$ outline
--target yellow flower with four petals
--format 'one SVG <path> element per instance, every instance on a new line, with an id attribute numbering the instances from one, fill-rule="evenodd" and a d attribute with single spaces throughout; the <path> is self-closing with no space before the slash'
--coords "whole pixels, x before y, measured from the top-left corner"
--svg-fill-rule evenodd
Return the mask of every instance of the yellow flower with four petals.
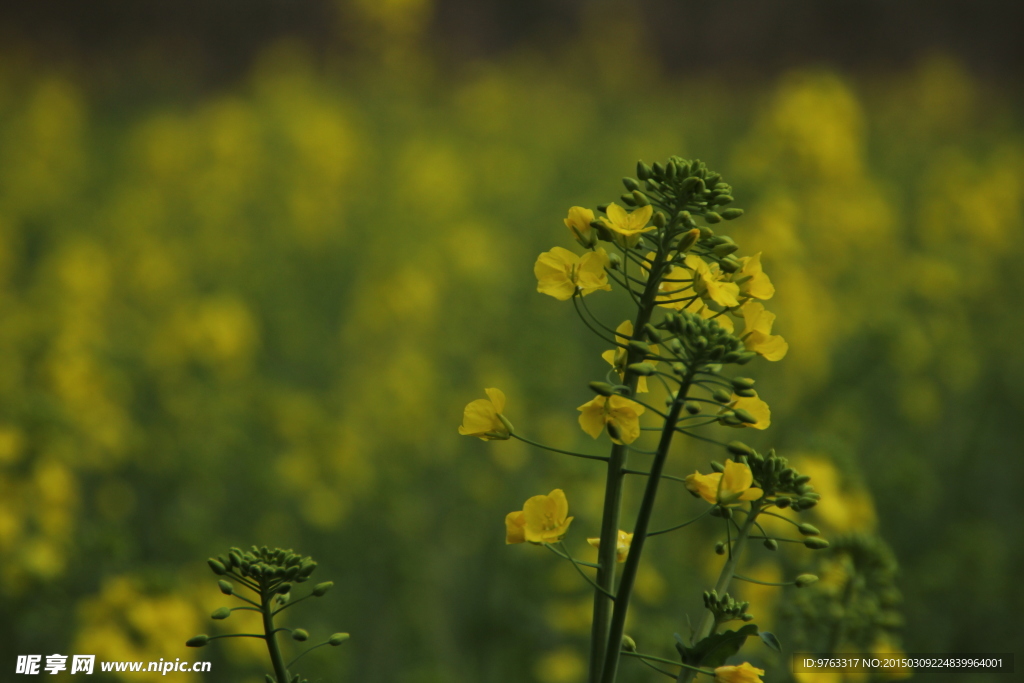
<path id="1" fill-rule="evenodd" d="M 556 543 L 564 536 L 574 517 L 568 517 L 568 502 L 562 489 L 555 489 L 547 495 L 539 495 L 531 497 L 525 502 L 522 510 L 509 513 L 506 517 L 506 544 L 513 544 L 527 542 L 535 544 Z"/>
<path id="2" fill-rule="evenodd" d="M 775 314 L 767 311 L 761 303 L 754 301 L 748 301 L 739 309 L 745 324 L 744 332 L 740 336 L 747 350 L 755 352 L 763 356 L 766 360 L 773 361 L 781 360 L 788 351 L 788 344 L 780 335 L 771 335 L 771 329 L 775 319 Z"/>
<path id="3" fill-rule="evenodd" d="M 730 460 L 725 463 L 724 472 L 717 472 L 706 475 L 702 474 L 698 471 L 686 477 L 685 485 L 690 492 L 695 494 L 712 504 L 716 504 L 728 507 L 744 502 L 756 500 L 762 497 L 763 492 L 760 488 L 752 487 L 753 481 L 753 474 L 748 465 Z"/>
<path id="4" fill-rule="evenodd" d="M 510 438 L 511 426 L 502 414 L 506 400 L 504 393 L 500 390 L 495 388 L 485 388 L 488 399 L 478 399 L 471 402 L 465 407 L 463 423 L 459 428 L 460 435 L 475 436 L 483 440 L 506 440 Z"/>
<path id="5" fill-rule="evenodd" d="M 584 431 L 596 439 L 607 427 L 613 442 L 619 444 L 630 444 L 640 436 L 639 416 L 645 412 L 645 408 L 636 402 L 622 396 L 614 394 L 610 396 L 599 396 L 577 408 L 581 412 L 579 423 Z"/>
<path id="6" fill-rule="evenodd" d="M 552 296 L 560 301 L 570 300 L 577 291 L 584 296 L 598 290 L 611 290 L 606 271 L 609 261 L 608 255 L 604 249 L 588 252 L 581 257 L 563 247 L 556 247 L 539 255 L 534 267 L 534 273 L 538 281 L 537 291 Z"/>

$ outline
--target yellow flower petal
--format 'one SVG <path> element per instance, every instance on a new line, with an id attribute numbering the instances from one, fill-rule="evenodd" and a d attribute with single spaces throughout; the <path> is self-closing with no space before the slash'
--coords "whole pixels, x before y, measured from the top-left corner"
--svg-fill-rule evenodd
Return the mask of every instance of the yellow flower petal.
<path id="1" fill-rule="evenodd" d="M 506 544 L 514 544 L 526 542 L 525 531 L 525 516 L 523 511 L 516 511 L 508 514 L 505 519 L 506 529 Z"/>
<path id="2" fill-rule="evenodd" d="M 616 561 L 621 564 L 626 560 L 634 534 L 619 530 L 617 534 L 616 551 Z M 595 538 L 588 538 L 587 542 L 595 548 L 600 548 L 600 537 Z"/>
<path id="3" fill-rule="evenodd" d="M 505 423 L 497 416 L 504 410 L 505 402 L 505 396 L 499 389 L 489 388 L 484 391 L 490 398 L 474 400 L 465 407 L 463 421 L 458 430 L 461 435 L 475 436 L 483 440 L 508 439 L 510 435 Z"/>
<path id="4" fill-rule="evenodd" d="M 568 216 L 564 220 L 565 225 L 576 238 L 582 239 L 586 239 L 592 230 L 591 223 L 596 219 L 593 211 L 584 207 L 574 206 L 569 209 Z"/>
<path id="5" fill-rule="evenodd" d="M 737 666 L 719 666 L 714 670 L 716 683 L 761 683 L 760 676 L 764 675 L 765 671 L 754 667 L 748 663 L 745 662 Z"/>
<path id="6" fill-rule="evenodd" d="M 566 532 L 573 518 L 567 516 L 568 504 L 563 491 L 555 488 L 550 494 L 534 496 L 527 500 L 523 507 L 525 540 L 532 543 L 550 543 L 557 542 Z"/>
<path id="7" fill-rule="evenodd" d="M 628 213 L 616 204 L 612 202 L 606 210 L 607 219 L 601 219 L 613 231 L 626 237 L 631 237 L 655 230 L 656 226 L 649 226 L 645 227 L 653 214 L 653 207 L 649 205 Z"/>

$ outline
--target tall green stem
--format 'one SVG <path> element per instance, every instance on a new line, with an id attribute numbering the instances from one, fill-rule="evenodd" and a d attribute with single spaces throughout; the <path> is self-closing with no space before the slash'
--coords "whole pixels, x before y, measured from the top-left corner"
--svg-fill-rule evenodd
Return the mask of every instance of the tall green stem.
<path id="1" fill-rule="evenodd" d="M 274 593 L 265 586 L 261 586 L 262 620 L 269 654 L 278 683 L 289 683 L 288 674 L 277 640 L 273 619 L 273 609 L 272 605 Z"/>
<path id="2" fill-rule="evenodd" d="M 616 444 L 612 448 L 608 463 L 598 558 L 597 583 L 601 590 L 595 590 L 591 640 L 590 683 L 599 683 L 602 679 L 602 669 L 606 654 L 609 627 L 612 614 L 612 600 L 607 596 L 615 590 L 617 547 L 622 488 L 629 451 L 625 445 Z M 650 320 L 654 309 L 660 276 L 665 260 L 665 253 L 659 248 L 651 267 L 648 281 L 640 299 L 640 306 L 634 324 L 633 339 L 644 339 L 643 329 Z M 627 370 L 623 382 L 629 387 L 630 395 L 635 394 L 639 376 Z M 642 360 L 642 352 L 628 348 L 627 365 Z"/>
<path id="3" fill-rule="evenodd" d="M 754 526 L 759 509 L 758 501 L 751 503 L 751 509 L 735 540 L 731 547 L 729 556 L 722 569 L 714 590 L 720 595 L 726 592 L 737 568 L 741 553 L 750 531 Z M 691 644 L 696 643 L 710 635 L 715 625 L 715 618 L 713 613 L 706 611 Z M 677 683 L 688 683 L 696 674 L 694 670 L 683 668 L 677 678 Z"/>
<path id="4" fill-rule="evenodd" d="M 666 420 L 650 472 L 634 530 L 633 535 L 616 598 L 608 633 L 601 683 L 614 683 L 621 654 L 621 645 L 631 593 L 634 585 L 654 506 L 661 477 L 675 430 L 675 426 L 686 399 L 696 366 L 694 366 L 683 380 Z"/>

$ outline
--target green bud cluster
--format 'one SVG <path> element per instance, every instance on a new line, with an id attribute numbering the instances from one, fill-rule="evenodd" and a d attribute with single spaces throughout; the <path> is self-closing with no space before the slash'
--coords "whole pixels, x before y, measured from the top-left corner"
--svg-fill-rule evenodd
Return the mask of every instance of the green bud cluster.
<path id="1" fill-rule="evenodd" d="M 763 455 L 741 442 L 733 441 L 726 448 L 735 456 L 737 460 L 748 464 L 758 485 L 764 492 L 765 499 L 774 498 L 775 505 L 781 508 L 789 507 L 797 511 L 807 510 L 815 506 L 821 495 L 815 492 L 808 475 L 801 475 L 791 466 L 786 458 L 777 455 L 773 449 Z M 800 533 L 812 537 L 818 533 L 814 526 L 801 524 Z"/>
<path id="2" fill-rule="evenodd" d="M 620 198 L 629 206 L 642 206 L 644 201 L 663 207 L 680 207 L 690 215 L 703 216 L 708 223 L 716 223 L 722 220 L 732 220 L 742 215 L 742 209 L 719 209 L 733 202 L 732 187 L 722 180 L 721 175 L 712 171 L 700 160 L 688 160 L 673 155 L 665 164 L 655 162 L 651 167 L 641 161 L 637 164 L 637 178 L 624 178 L 623 183 L 628 193 Z M 688 229 L 696 226 L 684 222 L 684 226 Z"/>
<path id="3" fill-rule="evenodd" d="M 301 583 L 307 581 L 318 565 L 311 557 L 304 557 L 291 550 L 252 546 L 251 551 L 243 551 L 238 548 L 231 548 L 228 553 L 206 560 L 212 571 L 219 576 L 231 575 L 252 580 L 260 584 L 276 583 L 283 587 L 284 582 Z M 231 583 L 221 580 L 221 591 L 228 595 L 233 594 L 225 589 L 224 585 Z M 285 590 L 279 592 L 284 593 L 289 592 Z"/>
<path id="4" fill-rule="evenodd" d="M 704 607 L 713 613 L 717 625 L 730 621 L 739 620 L 746 622 L 752 621 L 753 616 L 747 612 L 750 602 L 737 602 L 727 593 L 723 593 L 720 597 L 715 590 L 703 592 Z"/>
<path id="5" fill-rule="evenodd" d="M 673 372 L 680 375 L 684 374 L 688 368 L 704 366 L 710 364 L 743 363 L 748 362 L 756 355 L 746 351 L 741 341 L 722 327 L 713 319 L 706 319 L 686 311 L 676 313 L 669 313 L 654 327 L 664 342 L 665 349 L 680 362 L 680 367 L 673 366 Z M 726 394 L 723 402 L 727 402 L 730 397 Z"/>

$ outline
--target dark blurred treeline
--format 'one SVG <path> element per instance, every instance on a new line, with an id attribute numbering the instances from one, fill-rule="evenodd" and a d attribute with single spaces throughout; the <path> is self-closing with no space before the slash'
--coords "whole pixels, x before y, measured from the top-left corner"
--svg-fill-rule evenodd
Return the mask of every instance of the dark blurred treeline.
<path id="1" fill-rule="evenodd" d="M 951 56 L 985 79 L 1012 80 L 1024 65 L 1024 46 L 1018 35 L 1024 22 L 1024 4 L 987 0 L 966 4 L 951 0 L 894 2 L 883 0 L 772 0 L 725 0 L 718 2 L 683 2 L 676 0 L 645 0 L 632 4 L 631 12 L 644 33 L 643 40 L 667 72 L 683 76 L 712 68 L 731 77 L 769 78 L 799 65 L 814 64 L 858 72 L 876 72 L 911 67 L 922 54 L 940 53 Z M 13 46 L 45 59 L 82 65 L 95 77 L 122 75 L 127 71 L 170 68 L 202 85 L 217 86 L 243 77 L 266 44 L 285 38 L 298 39 L 316 53 L 345 53 L 360 43 L 359 5 L 373 4 L 359 0 L 251 1 L 158 0 L 150 2 L 50 0 L 46 2 L 0 2 L 0 45 Z M 453 65 L 468 59 L 494 58 L 518 46 L 562 43 L 576 35 L 589 13 L 615 3 L 586 0 L 440 0 L 436 2 L 378 3 L 428 15 L 425 40 Z M 616 51 L 616 36 L 608 35 L 608 51 Z"/>

